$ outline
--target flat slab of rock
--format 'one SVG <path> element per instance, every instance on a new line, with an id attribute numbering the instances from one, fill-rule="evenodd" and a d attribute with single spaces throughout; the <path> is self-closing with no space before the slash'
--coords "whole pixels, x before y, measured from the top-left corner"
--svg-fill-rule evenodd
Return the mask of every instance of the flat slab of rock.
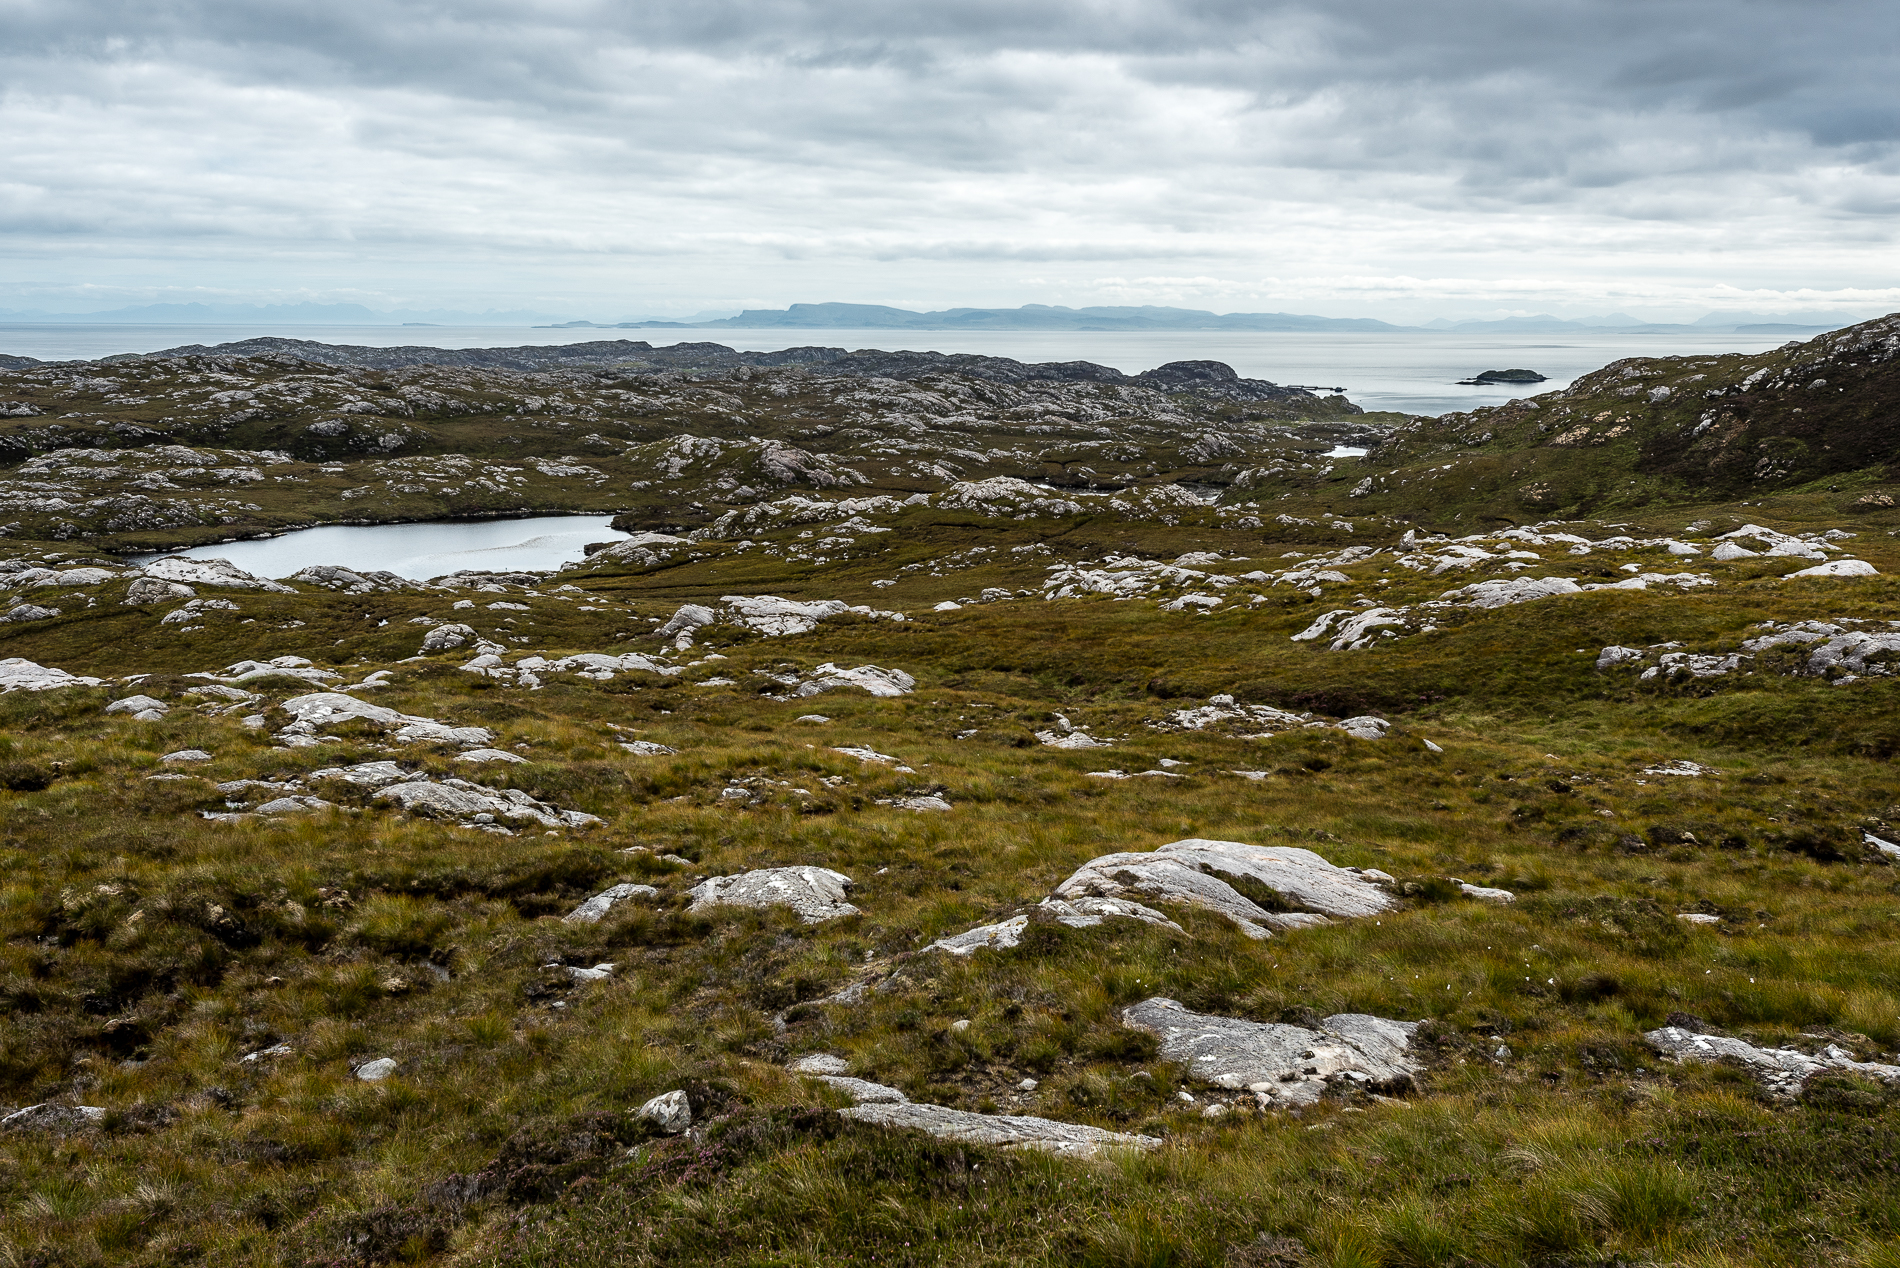
<path id="1" fill-rule="evenodd" d="M 102 682 L 101 678 L 74 675 L 60 669 L 42 666 L 21 657 L 0 658 L 0 694 L 17 690 L 42 691 L 71 686 L 99 686 Z"/>
<path id="2" fill-rule="evenodd" d="M 194 559 L 182 557 L 167 557 L 144 565 L 139 571 L 145 577 L 189 585 L 207 585 L 226 588 L 253 589 L 276 593 L 293 594 L 298 593 L 291 587 L 253 575 L 220 558 Z"/>
<path id="3" fill-rule="evenodd" d="M 653 886 L 631 883 L 618 884 L 592 896 L 563 917 L 564 922 L 590 924 L 599 922 L 618 902 L 633 898 L 650 898 L 658 896 L 658 890 Z"/>
<path id="4" fill-rule="evenodd" d="M 1133 919 L 1183 932 L 1178 925 L 1161 912 L 1125 899 L 1083 896 L 1073 900 L 1047 899 L 1038 905 L 1037 912 L 1065 926 L 1077 928 L 1098 926 L 1110 918 Z M 1017 946 L 1032 917 L 1025 913 L 994 924 L 982 926 L 932 943 L 926 950 L 939 950 L 966 957 L 979 949 L 1005 949 Z"/>
<path id="5" fill-rule="evenodd" d="M 827 663 L 818 666 L 814 672 L 816 676 L 800 684 L 795 691 L 795 696 L 803 698 L 842 688 L 858 688 L 875 697 L 894 697 L 910 694 L 917 684 L 912 676 L 900 670 L 887 670 L 871 664 L 843 670 L 834 664 Z"/>
<path id="6" fill-rule="evenodd" d="M 375 794 L 377 799 L 394 801 L 409 813 L 423 817 L 475 821 L 482 815 L 518 822 L 533 822 L 547 828 L 579 827 L 602 822 L 601 818 L 580 811 L 564 810 L 542 803 L 516 789 L 491 790 L 457 779 L 439 782 L 416 780 L 391 784 Z"/>
<path id="7" fill-rule="evenodd" d="M 0 1119 L 0 1131 L 41 1131 L 62 1134 L 99 1122 L 105 1118 L 107 1112 L 103 1107 L 61 1105 L 50 1103 L 40 1103 L 17 1110 Z"/>
<path id="8" fill-rule="evenodd" d="M 840 1112 L 843 1116 L 884 1127 L 920 1130 L 943 1139 L 1013 1149 L 1031 1149 L 1073 1157 L 1092 1158 L 1105 1151 L 1118 1149 L 1155 1150 L 1163 1144 L 1158 1138 L 1114 1132 L 1089 1126 L 1028 1116 L 988 1115 L 913 1102 L 859 1104 Z"/>
<path id="9" fill-rule="evenodd" d="M 799 866 L 756 870 L 732 876 L 711 877 L 688 891 L 691 912 L 721 905 L 759 907 L 788 906 L 807 924 L 855 914 L 860 910 L 845 900 L 846 890 L 855 883 L 847 875 L 823 867 Z"/>
<path id="10" fill-rule="evenodd" d="M 1672 1025 L 1646 1032 L 1643 1037 L 1662 1054 L 1681 1060 L 1715 1062 L 1728 1058 L 1740 1062 L 1772 1096 L 1787 1098 L 1798 1096 L 1810 1078 L 1825 1072 L 1845 1072 L 1888 1082 L 1900 1082 L 1900 1066 L 1856 1061 L 1851 1053 L 1831 1044 L 1813 1056 L 1794 1049 L 1765 1049 L 1731 1037 L 1700 1033 Z"/>
<path id="11" fill-rule="evenodd" d="M 471 748 L 491 745 L 496 737 L 492 731 L 479 727 L 453 727 L 433 719 L 409 715 L 338 692 L 316 692 L 288 699 L 280 706 L 296 719 L 296 724 L 318 729 L 352 719 L 393 731 L 393 738 L 402 742 L 448 742 Z"/>
<path id="12" fill-rule="evenodd" d="M 1173 1000 L 1157 996 L 1128 1007 L 1121 1016 L 1125 1025 L 1157 1036 L 1162 1057 L 1185 1064 L 1192 1076 L 1221 1087 L 1253 1091 L 1265 1107 L 1284 1108 L 1314 1103 L 1329 1084 L 1351 1083 L 1376 1091 L 1405 1088 L 1421 1067 L 1406 1052 L 1419 1023 L 1394 1021 L 1363 1014 L 1340 1014 L 1323 1019 L 1319 1029 L 1197 1014 Z"/>
<path id="13" fill-rule="evenodd" d="M 1102 856 L 1087 862 L 1053 891 L 1057 898 L 1119 897 L 1181 902 L 1224 914 L 1250 936 L 1264 939 L 1273 929 L 1290 930 L 1327 923 L 1327 917 L 1358 918 L 1390 910 L 1397 901 L 1382 888 L 1359 874 L 1336 866 L 1312 851 L 1290 846 L 1263 846 L 1203 839 L 1188 839 L 1168 844 L 1150 853 L 1121 853 Z M 1270 911 L 1251 900 L 1224 877 L 1271 889 L 1299 911 Z"/>

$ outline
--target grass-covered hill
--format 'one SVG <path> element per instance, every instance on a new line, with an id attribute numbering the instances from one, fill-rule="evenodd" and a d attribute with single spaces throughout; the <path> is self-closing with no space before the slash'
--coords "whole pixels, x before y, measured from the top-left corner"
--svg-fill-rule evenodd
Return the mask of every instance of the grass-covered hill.
<path id="1" fill-rule="evenodd" d="M 1418 518 L 1421 522 L 1496 525 L 1581 515 L 1615 514 L 1650 505 L 1745 500 L 1798 493 L 1836 493 L 1882 505 L 1879 486 L 1893 481 L 1900 448 L 1900 316 L 1888 316 L 1761 354 L 1625 359 L 1579 379 L 1566 389 L 1523 398 L 1492 408 L 1408 421 L 1361 461 L 1342 464 L 1317 483 L 1306 474 L 1256 480 L 1246 495 Z"/>
<path id="2" fill-rule="evenodd" d="M 129 567 L 87 535 L 4 539 L 0 638 L 0 1252 L 15 1265 L 1524 1265 L 1890 1265 L 1900 1262 L 1900 800 L 1891 765 L 1900 748 L 1900 522 L 1844 480 L 1511 527 L 1442 499 L 1326 502 L 1329 461 L 1308 452 L 1308 483 L 1244 496 L 1152 476 L 1066 485 L 1002 476 L 906 488 L 780 486 L 706 505 L 691 532 L 643 535 L 558 574 L 462 575 L 430 582 L 322 568 L 271 584 L 205 563 Z M 99 453 L 117 488 L 191 501 L 158 444 Z M 1037 413 L 995 434 L 1078 442 L 1083 424 Z M 258 460 L 258 505 L 301 471 Z M 14 479 L 67 481 L 64 461 Z"/>

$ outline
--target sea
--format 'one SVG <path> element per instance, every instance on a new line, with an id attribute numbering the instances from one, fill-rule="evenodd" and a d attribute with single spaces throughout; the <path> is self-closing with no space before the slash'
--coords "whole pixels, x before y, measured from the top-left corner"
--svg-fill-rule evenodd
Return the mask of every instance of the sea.
<path id="1" fill-rule="evenodd" d="M 741 351 L 766 351 L 798 346 L 974 353 L 1031 362 L 1088 360 L 1134 374 L 1174 360 L 1225 361 L 1244 377 L 1342 392 L 1363 409 L 1435 416 L 1567 386 L 1573 379 L 1621 358 L 1761 352 L 1798 337 L 1785 334 L 1595 332 L 1518 334 L 1417 331 L 1381 332 L 1190 332 L 798 330 L 588 330 L 491 326 L 92 325 L 0 323 L 0 353 L 50 360 L 88 359 L 267 336 L 379 347 L 414 345 L 452 348 L 571 344 L 614 339 L 644 340 L 658 347 L 684 342 L 716 342 Z M 1533 386 L 1461 387 L 1457 381 L 1487 370 L 1535 370 L 1548 380 Z"/>

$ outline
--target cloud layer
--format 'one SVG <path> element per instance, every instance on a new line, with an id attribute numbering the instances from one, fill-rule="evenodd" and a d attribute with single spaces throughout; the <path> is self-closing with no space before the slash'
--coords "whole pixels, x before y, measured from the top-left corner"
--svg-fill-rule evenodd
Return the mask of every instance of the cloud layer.
<path id="1" fill-rule="evenodd" d="M 140 7 L 109 0 L 0 0 L 1 306 L 208 296 L 556 306 L 596 316 L 823 298 L 892 303 L 1143 302 L 1361 313 L 1679 307 L 1900 307 L 1893 229 L 1900 203 L 1900 120 L 1891 10 L 1874 0 L 1567 0 L 1280 3 L 1230 0 L 1010 0 L 863 3 L 739 0 L 636 6 L 602 0 L 338 1 L 184 0 Z"/>

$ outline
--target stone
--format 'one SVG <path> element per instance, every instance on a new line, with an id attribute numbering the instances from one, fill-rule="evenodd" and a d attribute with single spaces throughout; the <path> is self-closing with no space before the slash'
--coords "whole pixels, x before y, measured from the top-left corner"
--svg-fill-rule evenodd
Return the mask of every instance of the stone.
<path id="1" fill-rule="evenodd" d="M 718 621 L 718 615 L 712 608 L 697 604 L 686 604 L 681 606 L 669 620 L 653 633 L 659 638 L 676 638 L 684 647 L 692 644 L 692 635 L 700 628 Z"/>
<path id="2" fill-rule="evenodd" d="M 1515 894 L 1508 890 L 1476 886 L 1455 878 L 1451 878 L 1466 897 L 1502 904 L 1515 902 Z"/>
<path id="3" fill-rule="evenodd" d="M 398 1064 L 394 1059 L 385 1057 L 369 1061 L 355 1067 L 354 1074 L 360 1081 L 377 1082 L 387 1079 L 396 1071 Z"/>
<path id="4" fill-rule="evenodd" d="M 141 576 L 133 580 L 128 588 L 126 597 L 121 604 L 127 606 L 148 606 L 182 599 L 188 600 L 196 597 L 197 593 L 192 586 L 155 577 Z"/>
<path id="5" fill-rule="evenodd" d="M 478 748 L 464 751 L 458 754 L 455 760 L 464 762 L 485 763 L 495 762 L 519 764 L 525 764 L 528 759 L 507 751 L 493 748 Z"/>
<path id="6" fill-rule="evenodd" d="M 612 976 L 618 967 L 615 963 L 598 963 L 591 967 L 551 965 L 547 967 L 564 969 L 571 979 L 576 982 L 590 982 L 603 980 Z"/>
<path id="7" fill-rule="evenodd" d="M 158 761 L 167 764 L 178 764 L 193 763 L 213 760 L 213 755 L 203 750 L 192 749 L 172 751 L 161 756 Z"/>
<path id="8" fill-rule="evenodd" d="M 795 1073 L 814 1075 L 842 1075 L 847 1073 L 850 1067 L 844 1059 L 832 1054 L 810 1054 L 792 1061 L 787 1068 Z"/>
<path id="9" fill-rule="evenodd" d="M 40 1102 L 12 1112 L 0 1119 L 0 1132 L 36 1131 L 63 1134 L 97 1123 L 106 1117 L 107 1112 L 104 1108 L 83 1105 L 69 1106 Z"/>
<path id="10" fill-rule="evenodd" d="M 859 688 L 876 697 L 889 698 L 910 694 L 915 689 L 916 681 L 912 676 L 899 670 L 888 670 L 872 665 L 865 665 L 852 669 L 841 669 L 831 662 L 818 666 L 814 672 L 818 676 L 799 684 L 794 695 L 803 698 L 842 688 Z"/>
<path id="11" fill-rule="evenodd" d="M 394 729 L 394 738 L 401 742 L 447 742 L 469 747 L 490 745 L 496 737 L 492 731 L 478 727 L 453 727 L 432 719 L 403 714 L 395 710 L 370 703 L 340 692 L 317 692 L 285 700 L 281 707 L 300 723 L 319 728 L 350 719 L 358 719 L 375 726 Z"/>
<path id="12" fill-rule="evenodd" d="M 860 1104 L 841 1111 L 842 1116 L 878 1126 L 919 1130 L 941 1139 L 1013 1149 L 1030 1149 L 1078 1158 L 1093 1158 L 1106 1151 L 1122 1149 L 1148 1151 L 1160 1148 L 1162 1141 L 1158 1138 L 1114 1132 L 1093 1127 L 1028 1116 L 987 1115 L 906 1101 L 891 1103 Z"/>
<path id="13" fill-rule="evenodd" d="M 161 717 L 168 711 L 169 707 L 166 703 L 149 696 L 135 695 L 117 700 L 108 704 L 104 711 L 108 714 L 126 713 L 142 716 L 155 712 Z"/>
<path id="14" fill-rule="evenodd" d="M 252 589 L 275 593 L 296 594 L 294 588 L 250 574 L 221 558 L 197 559 L 175 556 L 154 561 L 143 566 L 139 571 L 145 577 L 193 586 L 204 585 L 226 588 Z"/>
<path id="15" fill-rule="evenodd" d="M 1225 1088 L 1253 1091 L 1264 1108 L 1285 1108 L 1315 1103 L 1328 1086 L 1354 1085 L 1375 1091 L 1403 1090 L 1423 1067 L 1406 1053 L 1419 1023 L 1394 1021 L 1364 1014 L 1340 1014 L 1324 1018 L 1316 1029 L 1193 1013 L 1173 999 L 1154 997 L 1122 1010 L 1123 1024 L 1158 1037 L 1161 1057 L 1185 1065 L 1191 1077 Z"/>
<path id="16" fill-rule="evenodd" d="M 1701 1033 L 1675 1026 L 1666 1026 L 1644 1033 L 1645 1040 L 1664 1055 L 1680 1061 L 1716 1062 L 1731 1058 L 1747 1069 L 1773 1098 L 1789 1099 L 1799 1095 L 1810 1078 L 1817 1074 L 1833 1071 L 1855 1074 L 1889 1083 L 1900 1082 L 1900 1066 L 1858 1062 L 1850 1053 L 1831 1043 L 1813 1056 L 1794 1049 L 1764 1049 L 1735 1038 Z"/>
<path id="17" fill-rule="evenodd" d="M 1879 575 L 1877 569 L 1872 565 L 1860 559 L 1841 559 L 1831 561 L 1787 574 L 1788 578 L 1821 577 L 1858 577 Z"/>
<path id="18" fill-rule="evenodd" d="M 856 758 L 863 762 L 892 763 L 898 761 L 894 756 L 882 754 L 873 749 L 862 746 L 834 746 L 831 751 Z"/>
<path id="19" fill-rule="evenodd" d="M 1125 899 L 1082 896 L 1071 900 L 1046 898 L 1034 910 L 1034 915 L 1073 928 L 1095 927 L 1110 918 L 1132 919 L 1182 932 L 1180 926 L 1159 911 Z M 979 949 L 1005 949 L 1017 946 L 1033 915 L 1024 912 L 999 923 L 979 927 L 933 942 L 925 950 L 939 950 L 966 957 Z"/>
<path id="20" fill-rule="evenodd" d="M 0 615 L 0 623 L 14 623 L 49 619 L 61 615 L 61 610 L 27 603 L 19 603 Z"/>
<path id="21" fill-rule="evenodd" d="M 520 822 L 532 822 L 546 828 L 581 827 L 602 822 L 601 818 L 583 812 L 559 809 L 542 803 L 516 789 L 491 790 L 457 779 L 440 781 L 412 780 L 392 784 L 375 793 L 376 799 L 396 802 L 407 812 L 421 817 L 452 819 L 471 823 L 483 815 Z"/>
<path id="22" fill-rule="evenodd" d="M 0 658 L 0 694 L 16 690 L 43 691 L 72 686 L 101 686 L 103 680 L 96 677 L 74 675 L 60 669 L 42 666 L 20 657 Z"/>
<path id="23" fill-rule="evenodd" d="M 1519 577 L 1484 581 L 1443 593 L 1441 599 L 1454 602 L 1462 601 L 1472 608 L 1491 609 L 1563 595 L 1582 593 L 1583 587 L 1569 578 L 1555 577 L 1533 578 Z"/>
<path id="24" fill-rule="evenodd" d="M 1235 842 L 1189 839 L 1165 845 L 1150 853 L 1120 853 L 1101 856 L 1082 865 L 1053 892 L 1055 897 L 1071 900 L 1082 897 L 1130 897 L 1187 903 L 1224 914 L 1251 937 L 1266 938 L 1273 929 L 1290 930 L 1328 923 L 1327 917 L 1365 917 L 1391 909 L 1396 901 L 1376 884 L 1334 865 L 1312 851 L 1290 846 L 1262 847 Z M 1274 890 L 1290 905 L 1305 909 L 1279 913 L 1265 910 L 1222 879 L 1223 874 Z"/>
<path id="25" fill-rule="evenodd" d="M 1112 747 L 1112 741 L 1097 739 L 1080 730 L 1075 730 L 1065 734 L 1059 734 L 1053 731 L 1039 731 L 1034 734 L 1042 745 L 1059 749 L 1074 750 Z"/>
<path id="26" fill-rule="evenodd" d="M 426 654 L 454 649 L 477 639 L 478 635 L 469 625 L 456 623 L 440 625 L 433 628 L 425 635 L 421 645 L 421 654 Z"/>
<path id="27" fill-rule="evenodd" d="M 1702 926 L 1712 926 L 1720 923 L 1720 916 L 1704 913 L 1678 913 L 1677 918 L 1693 925 Z"/>
<path id="28" fill-rule="evenodd" d="M 623 741 L 618 745 L 629 753 L 640 756 L 664 756 L 677 755 L 678 749 L 660 743 L 648 741 Z"/>
<path id="29" fill-rule="evenodd" d="M 315 779 L 339 779 L 360 787 L 377 788 L 401 781 L 426 778 L 424 774 L 407 772 L 394 761 L 382 760 L 362 763 L 347 768 L 326 768 L 313 771 L 308 778 Z"/>
<path id="30" fill-rule="evenodd" d="M 898 1089 L 866 1080 L 844 1075 L 814 1075 L 832 1089 L 847 1096 L 856 1104 L 899 1104 L 908 1102 L 907 1096 Z"/>
<path id="31" fill-rule="evenodd" d="M 598 923 L 618 902 L 635 897 L 646 898 L 658 897 L 658 890 L 653 886 L 631 883 L 621 883 L 595 894 L 563 917 L 564 922 L 572 924 L 587 924 Z"/>
<path id="32" fill-rule="evenodd" d="M 820 724 L 829 723 L 832 719 L 826 715 L 812 714 L 807 714 L 795 718 L 794 721 L 798 723 Z"/>
<path id="33" fill-rule="evenodd" d="M 953 809 L 951 803 L 939 796 L 926 795 L 924 796 L 900 797 L 890 801 L 891 808 L 915 811 L 949 811 Z"/>
<path id="34" fill-rule="evenodd" d="M 809 866 L 795 866 L 750 871 L 732 876 L 714 876 L 688 890 L 691 912 L 722 905 L 758 907 L 788 906 L 806 923 L 817 923 L 840 917 L 858 914 L 859 909 L 845 900 L 846 890 L 854 884 L 851 878 L 831 869 Z"/>
<path id="35" fill-rule="evenodd" d="M 425 586 L 387 571 L 369 570 L 357 571 L 335 565 L 314 565 L 305 568 L 289 577 L 290 581 L 348 593 L 383 593 L 425 590 Z"/>
<path id="36" fill-rule="evenodd" d="M 1602 649 L 1595 661 L 1595 668 L 1600 671 L 1614 666 L 1632 661 L 1640 661 L 1646 655 L 1641 649 L 1612 645 Z"/>
<path id="37" fill-rule="evenodd" d="M 333 803 L 314 797 L 286 796 L 269 801 L 257 807 L 253 813 L 266 816 L 310 813 L 334 808 Z"/>
<path id="38" fill-rule="evenodd" d="M 674 1090 L 649 1099 L 635 1112 L 637 1117 L 653 1123 L 656 1128 L 664 1133 L 677 1135 L 686 1132 L 692 1125 L 692 1112 L 689 1099 L 684 1090 Z"/>

